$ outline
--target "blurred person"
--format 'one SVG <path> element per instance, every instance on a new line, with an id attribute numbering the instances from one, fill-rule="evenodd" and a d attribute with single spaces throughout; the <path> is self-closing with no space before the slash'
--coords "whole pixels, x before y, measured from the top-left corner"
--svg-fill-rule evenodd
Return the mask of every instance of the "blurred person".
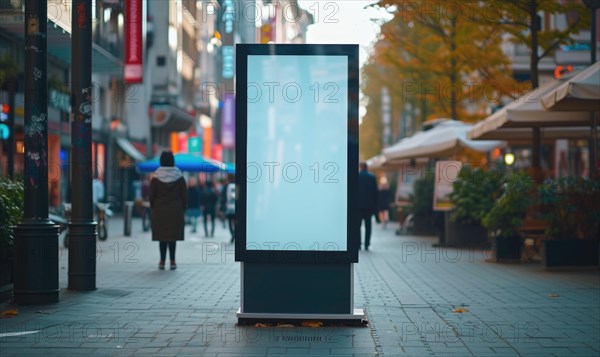
<path id="1" fill-rule="evenodd" d="M 360 217 L 360 226 L 364 220 L 365 228 L 365 237 L 364 244 L 365 250 L 368 250 L 370 245 L 372 221 L 372 216 L 376 213 L 377 207 L 378 191 L 376 177 L 368 171 L 367 163 L 361 161 L 358 183 L 358 205 Z M 359 242 L 359 250 L 360 246 L 361 242 Z"/>
<path id="2" fill-rule="evenodd" d="M 222 198 L 224 201 L 225 213 L 229 224 L 229 228 L 231 235 L 231 243 L 235 242 L 235 197 L 235 178 L 231 173 L 228 177 L 228 183 L 223 186 L 222 194 Z"/>
<path id="3" fill-rule="evenodd" d="M 207 181 L 205 189 L 203 190 L 202 199 L 202 203 L 204 219 L 203 221 L 204 225 L 205 236 L 209 238 L 208 224 L 208 220 L 210 215 L 211 228 L 210 232 L 210 236 L 214 237 L 216 208 L 219 197 L 219 194 L 212 181 Z"/>
<path id="4" fill-rule="evenodd" d="M 97 204 L 102 200 L 104 199 L 104 185 L 101 179 L 96 177 L 93 181 L 92 191 L 93 209 L 94 213 L 97 213 L 98 208 Z"/>
<path id="5" fill-rule="evenodd" d="M 185 211 L 188 199 L 186 184 L 181 171 L 175 165 L 174 157 L 172 151 L 165 151 L 161 154 L 160 161 L 160 167 L 154 172 L 154 176 L 150 184 L 150 203 L 152 211 L 152 241 L 159 241 L 160 256 L 159 269 L 164 270 L 165 266 L 166 251 L 169 250 L 170 260 L 170 270 L 176 269 L 175 253 L 176 241 L 184 239 Z"/>
<path id="6" fill-rule="evenodd" d="M 390 192 L 389 184 L 386 177 L 382 176 L 378 190 L 378 198 L 377 200 L 378 206 L 377 210 L 378 222 L 383 224 L 383 228 L 385 229 L 389 220 L 389 211 L 391 202 L 390 197 L 391 193 Z"/>
<path id="7" fill-rule="evenodd" d="M 150 187 L 150 185 L 151 177 L 147 176 L 145 176 L 142 182 L 141 191 L 142 200 L 145 201 L 149 201 Z"/>
<path id="8" fill-rule="evenodd" d="M 218 218 L 221 222 L 224 229 L 226 228 L 226 196 L 225 191 L 224 189 L 227 183 L 224 179 L 220 178 L 217 182 L 216 188 L 218 193 L 220 193 L 218 203 L 218 207 L 217 216 Z"/>
<path id="9" fill-rule="evenodd" d="M 191 233 L 196 233 L 197 229 L 197 225 L 199 218 L 201 214 L 201 205 L 202 187 L 198 185 L 198 181 L 195 177 L 191 176 L 188 180 L 188 186 L 187 191 L 188 199 L 188 203 L 186 211 L 186 215 L 189 219 L 192 227 Z"/>

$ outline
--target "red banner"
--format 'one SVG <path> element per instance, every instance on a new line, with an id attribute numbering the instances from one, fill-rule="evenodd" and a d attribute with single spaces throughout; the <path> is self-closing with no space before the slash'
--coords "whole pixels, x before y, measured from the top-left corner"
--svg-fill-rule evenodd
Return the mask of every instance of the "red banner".
<path id="1" fill-rule="evenodd" d="M 127 83 L 143 83 L 143 54 L 142 47 L 143 43 L 142 30 L 142 0 L 126 0 L 125 15 L 125 54 L 124 81 Z"/>

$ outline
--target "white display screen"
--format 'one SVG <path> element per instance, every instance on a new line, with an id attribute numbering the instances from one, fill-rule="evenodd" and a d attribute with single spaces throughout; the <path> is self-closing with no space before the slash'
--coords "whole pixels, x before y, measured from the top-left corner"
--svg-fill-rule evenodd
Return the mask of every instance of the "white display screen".
<path id="1" fill-rule="evenodd" d="M 294 55 L 247 55 L 247 159 L 246 250 L 347 251 L 347 221 L 348 103 L 348 56 Z"/>

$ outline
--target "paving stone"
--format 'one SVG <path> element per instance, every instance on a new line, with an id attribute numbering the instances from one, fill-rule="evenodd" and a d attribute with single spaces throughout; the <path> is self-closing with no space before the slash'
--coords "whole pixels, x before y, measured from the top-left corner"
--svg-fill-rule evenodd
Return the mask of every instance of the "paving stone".
<path id="1" fill-rule="evenodd" d="M 360 251 L 360 261 L 355 268 L 355 303 L 357 308 L 366 308 L 370 326 L 311 329 L 260 329 L 236 326 L 235 314 L 240 302 L 239 264 L 235 263 L 231 254 L 224 259 L 218 254 L 207 259 L 203 255 L 207 242 L 232 251 L 233 246 L 227 244 L 228 232 L 218 226 L 214 240 L 207 241 L 197 237 L 178 243 L 178 271 L 161 271 L 157 270 L 158 245 L 150 240 L 150 233 L 141 233 L 139 221 L 134 223 L 132 237 L 122 237 L 122 220 L 115 218 L 110 223 L 109 241 L 99 243 L 103 253 L 97 264 L 97 290 L 93 292 L 76 292 L 67 290 L 68 250 L 62 250 L 59 260 L 60 297 L 60 303 L 38 307 L 19 307 L 19 316 L 0 321 L 0 334 L 36 330 L 40 332 L 19 337 L 0 337 L 0 353 L 3 357 L 13 355 L 82 356 L 81 349 L 86 348 L 86 355 L 228 356 L 303 355 L 373 356 L 379 354 L 390 356 L 502 356 L 507 355 L 538 356 L 559 355 L 600 356 L 600 285 L 598 272 L 546 272 L 537 264 L 498 264 L 485 262 L 488 251 L 432 247 L 435 237 L 395 236 L 391 227 L 383 231 L 379 225 L 374 226 L 373 244 L 369 252 Z M 285 342 L 282 337 L 291 335 L 323 337 L 321 342 Z M 125 244 L 136 247 L 136 263 L 124 264 Z M 451 311 L 461 306 L 469 309 L 462 314 Z M 418 248 L 414 254 L 408 255 L 407 247 Z M 559 294 L 558 298 L 548 298 L 549 293 Z M 0 309 L 11 308 L 5 304 Z"/>

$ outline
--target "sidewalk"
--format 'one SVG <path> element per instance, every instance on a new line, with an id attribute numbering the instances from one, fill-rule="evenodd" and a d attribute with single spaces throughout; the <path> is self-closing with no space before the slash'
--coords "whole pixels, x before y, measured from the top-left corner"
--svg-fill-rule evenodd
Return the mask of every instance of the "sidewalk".
<path id="1" fill-rule="evenodd" d="M 177 271 L 158 271 L 158 244 L 151 241 L 150 233 L 142 232 L 140 219 L 134 220 L 132 236 L 124 238 L 121 218 L 109 221 L 109 239 L 98 244 L 97 265 L 97 290 L 93 292 L 66 291 L 68 251 L 60 248 L 60 302 L 51 306 L 19 307 L 19 314 L 12 318 L 0 319 L 0 356 L 169 356 L 178 355 L 201 356 L 269 356 L 286 355 L 319 356 L 431 356 L 600 356 L 600 274 L 596 271 L 572 272 L 544 272 L 539 264 L 499 264 L 486 262 L 488 251 L 430 247 L 436 240 L 432 237 L 395 236 L 391 226 L 385 231 L 376 225 L 370 251 L 360 253 L 360 262 L 355 269 L 355 308 L 365 308 L 369 319 L 369 327 L 288 328 L 276 327 L 237 327 L 235 314 L 239 306 L 239 264 L 235 262 L 233 245 L 229 244 L 229 233 L 218 224 L 214 238 L 204 238 L 202 234 L 190 235 L 186 226 L 186 241 L 177 244 Z M 0 306 L 3 312 L 12 307 L 5 304 Z"/>

